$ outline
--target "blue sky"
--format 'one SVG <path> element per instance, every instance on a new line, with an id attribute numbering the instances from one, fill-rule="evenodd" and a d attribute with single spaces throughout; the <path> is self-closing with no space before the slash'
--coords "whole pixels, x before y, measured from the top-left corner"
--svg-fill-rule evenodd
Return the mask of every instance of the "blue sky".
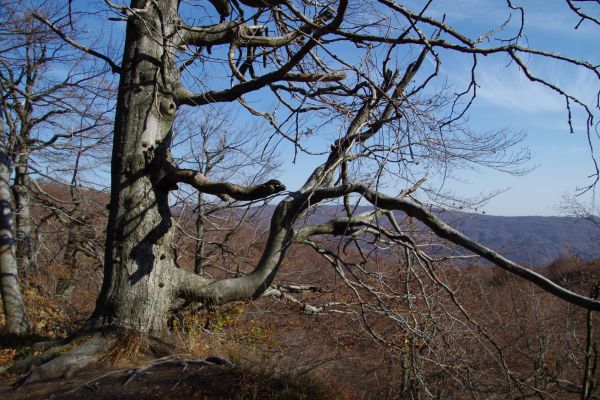
<path id="1" fill-rule="evenodd" d="M 468 115 L 468 126 L 475 130 L 486 131 L 505 128 L 527 134 L 522 145 L 531 149 L 532 159 L 527 165 L 533 170 L 524 176 L 512 176 L 487 169 L 455 171 L 456 179 L 446 179 L 443 184 L 434 180 L 430 184 L 464 197 L 484 195 L 500 191 L 486 205 L 476 210 L 494 215 L 556 215 L 561 213 L 560 207 L 563 195 L 579 193 L 577 189 L 590 184 L 588 176 L 595 172 L 585 132 L 585 120 L 581 112 L 574 111 L 574 134 L 569 133 L 565 100 L 541 85 L 531 83 L 520 71 L 503 56 L 479 57 L 477 77 L 479 86 L 477 98 Z M 575 57 L 585 58 L 595 64 L 600 64 L 600 28 L 588 23 L 582 24 L 577 30 L 573 29 L 578 21 L 561 0 L 531 0 L 524 2 L 512 2 L 516 5 L 526 5 L 526 45 Z M 432 3 L 429 15 L 439 17 L 445 12 L 447 22 L 474 37 L 481 35 L 492 26 L 499 26 L 508 16 L 505 0 L 454 0 L 449 8 L 448 2 L 439 0 Z M 600 87 L 597 77 L 578 69 L 555 63 L 530 59 L 531 70 L 593 104 Z M 470 70 L 470 58 L 451 54 L 442 67 L 442 73 L 449 84 L 458 89 L 463 89 Z M 300 186 L 305 169 L 292 166 L 283 173 L 283 180 Z M 505 37 L 515 32 L 515 17 L 507 27 Z M 301 158 L 298 165 L 315 165 L 317 161 Z M 591 191 L 581 197 L 585 201 L 592 201 L 595 192 Z M 411 1 L 410 4 L 423 4 L 423 1 Z"/>
<path id="2" fill-rule="evenodd" d="M 480 57 L 477 75 L 479 85 L 477 98 L 468 115 L 470 129 L 484 131 L 506 128 L 518 132 L 526 132 L 526 139 L 522 144 L 532 151 L 531 172 L 524 176 L 512 176 L 485 169 L 474 171 L 455 171 L 456 179 L 441 181 L 431 180 L 430 184 L 462 196 L 475 196 L 498 191 L 502 192 L 477 210 L 496 215 L 556 215 L 563 195 L 575 193 L 578 188 L 590 183 L 587 178 L 594 170 L 584 130 L 585 122 L 580 112 L 574 112 L 575 134 L 569 134 L 564 100 L 547 89 L 529 82 L 504 56 Z M 583 23 L 578 30 L 573 30 L 578 20 L 561 0 L 530 0 L 521 2 L 513 1 L 515 5 L 526 5 L 526 45 L 585 59 L 600 65 L 599 28 L 589 23 Z M 434 0 L 428 12 L 432 16 L 440 18 L 445 13 L 447 23 L 472 37 L 477 37 L 491 27 L 500 25 L 509 15 L 505 0 Z M 529 59 L 532 71 L 567 89 L 572 93 L 591 102 L 600 88 L 600 83 L 596 77 L 563 65 Z M 282 169 L 278 177 L 292 190 L 299 187 L 322 158 L 300 155 L 293 165 L 293 150 L 291 146 L 282 146 Z M 442 70 L 442 78 L 457 91 L 463 90 L 470 68 L 470 58 L 456 55 L 446 55 Z M 110 33 L 116 37 L 124 32 L 124 23 L 111 22 L 103 25 L 105 34 Z M 502 36 L 507 37 L 514 34 L 517 20 L 513 17 Z M 316 149 L 327 150 L 330 143 L 317 138 L 311 140 Z M 402 3 L 410 5 L 424 5 L 424 1 L 413 0 Z M 262 95 L 248 97 L 251 102 L 260 99 Z M 595 193 L 589 192 L 583 198 L 590 199 Z M 101 2 L 91 2 L 97 7 L 103 7 Z"/>
<path id="3" fill-rule="evenodd" d="M 544 87 L 532 83 L 513 65 L 507 65 L 503 58 L 489 58 L 480 65 L 478 98 L 470 114 L 470 124 L 474 129 L 499 128 L 505 127 L 527 133 L 524 144 L 531 149 L 533 157 L 531 164 L 534 170 L 525 176 L 515 177 L 482 170 L 479 174 L 464 173 L 465 184 L 455 183 L 454 187 L 458 192 L 474 194 L 497 189 L 507 190 L 493 199 L 482 209 L 490 214 L 503 215 L 551 215 L 559 213 L 558 208 L 565 193 L 573 194 L 591 182 L 587 178 L 594 170 L 585 132 L 585 120 L 581 113 L 575 113 L 574 126 L 575 134 L 569 133 L 564 99 Z M 599 28 L 586 22 L 577 30 L 573 29 L 578 21 L 561 1 L 531 0 L 527 2 L 526 32 L 530 47 L 537 47 L 575 57 L 584 57 L 596 65 L 600 64 Z M 581 70 L 559 64 L 532 60 L 532 70 L 567 89 L 573 94 L 594 104 L 594 97 L 600 89 L 600 83 L 596 77 Z M 477 4 L 488 4 L 475 10 L 467 5 L 474 2 L 458 1 L 456 6 L 465 5 L 475 13 L 474 17 L 481 22 L 499 18 L 490 11 L 495 1 L 482 1 Z M 446 71 L 452 81 L 460 72 L 460 64 Z M 458 12 L 457 18 L 463 18 L 467 25 L 470 15 Z M 589 201 L 595 193 L 591 192 L 583 197 Z"/>

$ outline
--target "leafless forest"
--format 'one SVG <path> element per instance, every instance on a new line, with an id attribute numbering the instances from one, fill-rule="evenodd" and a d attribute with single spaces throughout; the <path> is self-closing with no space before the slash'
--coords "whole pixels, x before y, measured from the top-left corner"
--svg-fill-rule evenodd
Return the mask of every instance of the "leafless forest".
<path id="1" fill-rule="evenodd" d="M 560 66 L 600 81 L 597 50 L 581 58 L 528 39 L 528 7 L 511 0 L 493 6 L 504 19 L 473 35 L 474 25 L 453 19 L 443 2 L 237 0 L 135 0 L 127 2 L 0 1 L 0 253 L 2 309 L 0 313 L 0 391 L 2 398 L 395 399 L 599 399 L 597 312 L 600 308 L 600 258 L 573 252 L 548 263 L 510 259 L 511 251 L 467 235 L 445 212 L 458 217 L 484 204 L 489 195 L 468 198 L 440 189 L 439 182 L 468 170 L 487 169 L 519 176 L 530 172 L 530 149 L 522 148 L 523 133 L 496 126 L 482 132 L 470 128 L 468 117 L 478 99 L 480 62 L 496 58 L 564 103 L 565 132 L 584 136 L 592 172 L 574 198 L 565 198 L 560 211 L 587 233 L 576 241 L 599 245 L 600 225 L 596 210 L 583 200 L 596 190 L 599 93 L 593 99 L 539 70 L 539 65 Z M 577 23 L 570 29 L 600 28 L 600 1 L 556 1 Z M 465 66 L 460 88 L 448 81 L 443 69 L 459 60 Z M 302 178 L 299 188 L 281 178 L 290 168 Z M 544 232 L 552 241 L 566 236 Z"/>

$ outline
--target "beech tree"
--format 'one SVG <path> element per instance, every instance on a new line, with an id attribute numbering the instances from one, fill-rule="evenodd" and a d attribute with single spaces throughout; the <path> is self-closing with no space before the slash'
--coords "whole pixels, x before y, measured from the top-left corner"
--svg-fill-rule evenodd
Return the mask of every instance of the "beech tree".
<path id="1" fill-rule="evenodd" d="M 497 10 L 513 19 L 475 37 L 430 12 L 431 1 L 415 7 L 388 0 L 321 3 L 302 1 L 210 0 L 218 15 L 203 2 L 184 3 L 177 0 L 132 0 L 131 5 L 108 4 L 127 25 L 121 62 L 70 38 L 46 16 L 37 16 L 72 45 L 107 62 L 120 79 L 113 138 L 110 211 L 107 230 L 103 286 L 89 326 L 115 333 L 95 336 L 30 374 L 29 381 L 95 360 L 113 338 L 127 331 L 143 337 L 166 337 L 169 306 L 178 298 L 213 305 L 260 297 L 270 288 L 289 247 L 295 242 L 311 245 L 311 237 L 327 235 L 355 237 L 363 232 L 376 232 L 420 255 L 418 243 L 391 220 L 392 232 L 378 222 L 379 217 L 398 210 L 426 225 L 437 236 L 470 251 L 540 287 L 563 300 L 594 311 L 600 309 L 599 301 L 570 291 L 468 237 L 441 220 L 415 193 L 428 190 L 424 183 L 428 174 L 475 165 L 516 173 L 528 154 L 511 151 L 519 136 L 506 131 L 472 132 L 463 121 L 477 94 L 477 63 L 483 56 L 496 57 L 514 64 L 526 78 L 565 99 L 568 125 L 581 113 L 591 142 L 597 107 L 534 71 L 530 60 L 566 64 L 600 79 L 600 71 L 593 62 L 527 46 L 524 36 L 526 9 L 509 1 Z M 271 134 L 291 144 L 296 154 L 314 155 L 321 163 L 308 174 L 302 187 L 287 192 L 284 183 L 274 179 L 258 185 L 244 186 L 234 181 L 211 181 L 199 171 L 178 166 L 171 152 L 173 124 L 178 107 L 206 107 L 216 114 L 220 103 L 233 103 L 271 125 Z M 271 217 L 269 234 L 260 259 L 251 273 L 218 281 L 175 266 L 171 242 L 175 234 L 168 194 L 182 183 L 203 193 L 217 196 L 222 200 L 254 201 L 278 194 L 282 196 Z M 465 57 L 470 63 L 467 88 L 463 92 L 445 91 L 440 83 L 440 68 L 455 57 Z M 321 203 L 339 199 L 345 212 L 325 223 L 301 225 L 303 214 Z M 599 20 L 578 1 L 565 0 L 565 5 L 580 17 L 582 24 L 599 25 Z M 373 211 L 356 215 L 352 209 L 358 200 L 373 206 Z M 329 141 L 325 152 L 315 151 L 310 144 L 315 137 Z"/>
<path id="2" fill-rule="evenodd" d="M 75 49 L 52 32 L 50 28 L 32 16 L 32 5 L 23 0 L 15 3 L 1 2 L 1 18 L 3 27 L 0 39 L 0 111 L 2 115 L 2 131 L 3 187 L 5 246 L 2 287 L 8 332 L 22 333 L 28 329 L 23 306 L 19 298 L 17 266 L 22 275 L 35 270 L 34 223 L 31 213 L 33 198 L 46 195 L 32 177 L 59 180 L 67 169 L 82 169 L 84 156 L 102 143 L 103 127 L 108 126 L 106 116 L 110 111 L 110 91 L 104 92 L 110 86 L 102 79 L 107 67 L 97 68 L 93 62 L 83 62 L 87 55 Z M 39 2 L 34 5 L 52 15 L 56 10 L 51 3 Z M 76 38 L 77 32 L 72 23 L 62 25 L 65 31 Z M 46 197 L 46 205 L 55 203 Z M 22 321 L 16 326 L 16 320 Z"/>
<path id="3" fill-rule="evenodd" d="M 26 312 L 21 293 L 18 277 L 18 270 L 15 250 L 13 228 L 11 199 L 10 182 L 10 161 L 4 144 L 6 137 L 3 129 L 0 138 L 0 208 L 0 256 L 1 292 L 5 318 L 6 320 L 6 332 L 14 334 L 23 334 L 27 332 L 29 328 L 29 319 Z"/>

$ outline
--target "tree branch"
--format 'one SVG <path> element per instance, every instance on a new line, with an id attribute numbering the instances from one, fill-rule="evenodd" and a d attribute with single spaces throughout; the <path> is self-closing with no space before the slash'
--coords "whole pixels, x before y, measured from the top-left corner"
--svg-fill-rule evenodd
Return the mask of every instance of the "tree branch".
<path id="1" fill-rule="evenodd" d="M 231 21 L 204 27 L 183 27 L 180 36 L 179 45 L 184 45 L 207 46 L 232 43 L 242 46 L 258 46 L 275 48 L 291 44 L 300 38 L 310 33 L 314 28 L 311 26 L 304 26 L 295 31 L 285 35 L 272 37 L 264 36 L 260 36 L 260 33 L 263 28 L 259 26 L 249 26 L 244 24 L 242 20 L 238 19 Z M 322 18 L 315 21 L 317 22 L 322 21 Z"/>
<path id="2" fill-rule="evenodd" d="M 277 81 L 285 80 L 289 72 L 300 63 L 303 58 L 315 47 L 319 44 L 319 39 L 324 35 L 338 29 L 341 23 L 347 7 L 347 0 L 341 0 L 336 15 L 330 23 L 318 29 L 314 29 L 314 33 L 296 53 L 289 58 L 289 61 L 277 70 L 271 72 L 249 81 L 241 83 L 223 91 L 210 91 L 202 93 L 192 93 L 181 85 L 175 92 L 174 99 L 178 105 L 183 105 L 195 106 L 221 102 L 230 102 L 238 99 L 245 94 L 262 88 Z M 330 14 L 326 13 L 320 18 L 327 19 L 331 18 Z"/>
<path id="3" fill-rule="evenodd" d="M 317 306 L 310 304 L 307 302 L 300 300 L 288 293 L 316 292 L 318 293 L 322 292 L 320 288 L 312 286 L 298 286 L 276 285 L 268 288 L 262 295 L 262 297 L 270 297 L 287 301 L 300 306 L 303 313 L 308 314 L 321 314 L 326 308 L 343 304 L 340 302 L 331 302 Z"/>
<path id="4" fill-rule="evenodd" d="M 556 284 L 547 278 L 504 257 L 495 251 L 477 242 L 451 227 L 424 207 L 410 200 L 388 196 L 372 190 L 362 183 L 351 183 L 336 187 L 316 190 L 312 197 L 320 199 L 335 198 L 351 193 L 358 193 L 376 207 L 386 210 L 399 210 L 427 225 L 436 235 L 464 248 L 469 250 L 501 268 L 519 276 L 531 282 L 546 291 L 566 301 L 578 306 L 595 311 L 600 310 L 600 301 L 589 298 L 570 291 Z"/>
<path id="5" fill-rule="evenodd" d="M 372 210 L 364 213 L 347 217 L 340 217 L 331 219 L 324 223 L 305 226 L 295 232 L 294 239 L 297 242 L 301 242 L 312 236 L 325 234 L 338 236 L 347 235 L 349 236 L 355 233 L 357 228 L 362 228 L 366 225 L 371 223 L 377 217 L 382 214 L 382 211 L 376 211 Z"/>
<path id="6" fill-rule="evenodd" d="M 285 190 L 287 188 L 279 181 L 274 179 L 259 185 L 251 186 L 243 186 L 227 182 L 217 181 L 211 181 L 198 171 L 190 169 L 185 169 L 171 168 L 159 183 L 162 186 L 173 187 L 178 183 L 185 183 L 192 186 L 201 192 L 218 196 L 221 200 L 226 201 L 231 197 L 236 200 L 255 200 L 262 199 Z"/>
<path id="7" fill-rule="evenodd" d="M 36 13 L 31 14 L 41 22 L 48 26 L 51 30 L 55 32 L 59 37 L 72 46 L 78 49 L 95 57 L 99 58 L 104 61 L 110 66 L 113 73 L 120 73 L 122 68 L 118 65 L 111 59 L 107 56 L 94 50 L 79 43 L 66 36 L 55 24 L 45 17 Z"/>
<path id="8" fill-rule="evenodd" d="M 342 73 L 316 74 L 318 73 L 289 73 L 284 76 L 282 80 L 293 82 L 331 82 L 340 81 L 346 78 L 346 74 Z"/>

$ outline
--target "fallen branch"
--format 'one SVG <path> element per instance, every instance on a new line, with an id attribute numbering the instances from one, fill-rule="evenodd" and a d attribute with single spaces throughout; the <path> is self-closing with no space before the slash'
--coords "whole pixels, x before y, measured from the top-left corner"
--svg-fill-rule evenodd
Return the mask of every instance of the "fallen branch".
<path id="1" fill-rule="evenodd" d="M 203 366 L 213 366 L 217 365 L 230 367 L 234 367 L 234 364 L 228 360 L 218 356 L 212 356 L 202 360 L 194 359 L 159 359 L 145 366 L 128 371 L 125 381 L 123 383 L 124 386 L 131 382 L 137 376 L 147 371 L 152 368 L 162 366 L 182 366 L 182 372 L 190 365 Z"/>

